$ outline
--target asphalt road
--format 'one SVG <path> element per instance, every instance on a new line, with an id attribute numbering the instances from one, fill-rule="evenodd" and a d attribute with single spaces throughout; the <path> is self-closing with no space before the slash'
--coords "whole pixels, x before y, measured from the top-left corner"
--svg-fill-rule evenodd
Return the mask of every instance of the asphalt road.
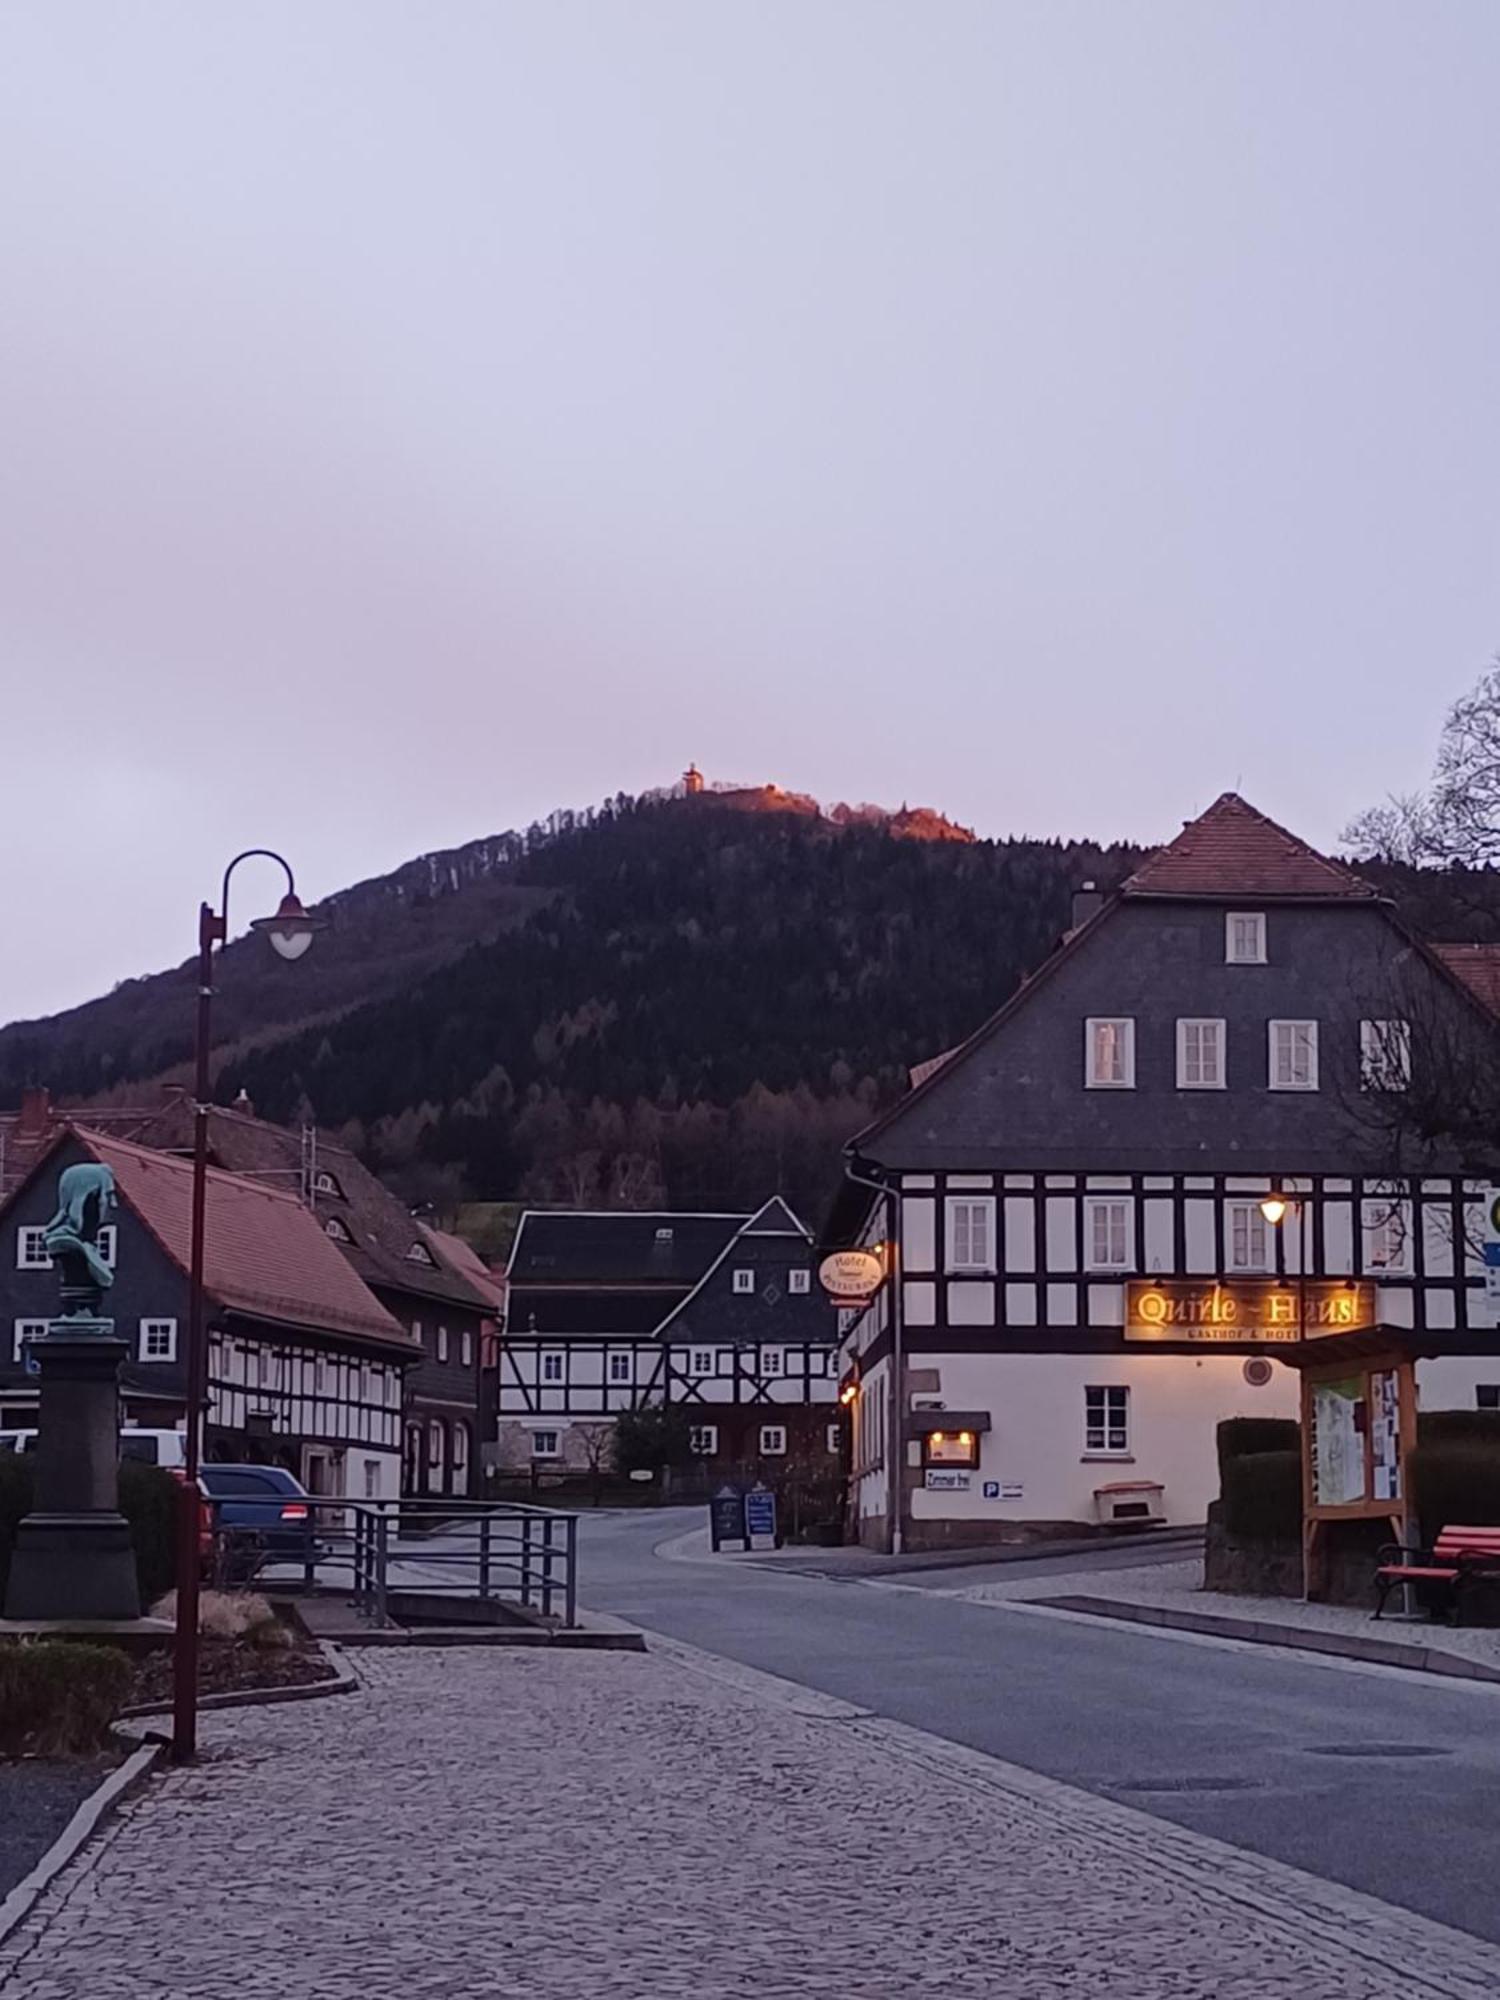
<path id="1" fill-rule="evenodd" d="M 901 1577 L 901 1590 L 769 1570 L 739 1559 L 668 1560 L 653 1551 L 703 1521 L 701 1509 L 583 1517 L 580 1598 L 584 1604 L 1264 1854 L 1500 1942 L 1500 1688 L 1317 1662 L 1268 1649 L 1240 1648 L 967 1604 L 941 1595 L 943 1584 L 979 1581 L 973 1571 Z"/>

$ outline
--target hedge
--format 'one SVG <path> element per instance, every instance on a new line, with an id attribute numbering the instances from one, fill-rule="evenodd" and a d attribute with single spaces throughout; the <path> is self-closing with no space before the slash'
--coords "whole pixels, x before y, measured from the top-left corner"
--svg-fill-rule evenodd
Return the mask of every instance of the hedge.
<path id="1" fill-rule="evenodd" d="M 1417 1439 L 1419 1447 L 1486 1447 L 1500 1458 L 1500 1410 L 1439 1410 L 1418 1413 Z"/>
<path id="2" fill-rule="evenodd" d="M 125 1652 L 111 1647 L 48 1640 L 0 1644 L 0 1755 L 81 1755 L 96 1751 L 107 1743 L 112 1720 L 129 1698 L 134 1682 L 133 1666 Z"/>
<path id="3" fill-rule="evenodd" d="M 119 1508 L 130 1524 L 142 1602 L 149 1605 L 173 1585 L 175 1571 L 175 1540 L 180 1484 L 163 1468 L 126 1460 L 119 1467 Z M 31 1510 L 35 1467 L 35 1454 L 0 1453 L 0 1603 L 4 1596 L 17 1523 Z"/>
<path id="4" fill-rule="evenodd" d="M 1228 1461 L 1245 1456 L 1298 1450 L 1300 1441 L 1300 1424 L 1294 1419 L 1255 1417 L 1234 1417 L 1218 1422 L 1216 1434 L 1217 1453 L 1221 1477 Z"/>
<path id="5" fill-rule="evenodd" d="M 1500 1452 L 1491 1445 L 1422 1443 L 1412 1454 L 1407 1467 L 1413 1504 L 1426 1542 L 1430 1543 L 1448 1525 L 1500 1526 Z"/>
<path id="6" fill-rule="evenodd" d="M 1221 1469 L 1224 1530 L 1233 1541 L 1298 1541 L 1302 1522 L 1302 1481 L 1300 1448 L 1259 1451 L 1225 1459 Z"/>

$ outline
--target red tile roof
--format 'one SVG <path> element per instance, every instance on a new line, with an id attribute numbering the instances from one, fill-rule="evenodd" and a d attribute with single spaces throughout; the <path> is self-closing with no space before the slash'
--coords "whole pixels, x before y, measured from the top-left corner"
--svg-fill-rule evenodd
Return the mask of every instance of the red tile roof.
<path id="1" fill-rule="evenodd" d="M 416 1353 L 416 1343 L 378 1302 L 312 1214 L 293 1195 L 211 1168 L 207 1176 L 205 1290 L 220 1306 L 268 1320 L 376 1339 Z M 119 1195 L 183 1271 L 190 1269 L 192 1163 L 77 1126 L 77 1137 L 95 1159 L 113 1170 Z"/>
<path id="2" fill-rule="evenodd" d="M 1233 792 L 1225 793 L 1169 843 L 1147 858 L 1121 887 L 1125 897 L 1240 897 L 1256 900 L 1376 900 L 1380 892 L 1339 863 L 1326 858 L 1255 809 Z"/>
<path id="3" fill-rule="evenodd" d="M 1429 948 L 1470 990 L 1488 1010 L 1500 1016 L 1500 944 L 1435 942 Z"/>
<path id="4" fill-rule="evenodd" d="M 506 1292 L 506 1279 L 503 1270 L 492 1270 L 474 1248 L 464 1238 L 425 1224 L 419 1224 L 422 1235 L 432 1244 L 437 1253 L 462 1274 L 483 1297 L 497 1315 L 503 1314 Z"/>

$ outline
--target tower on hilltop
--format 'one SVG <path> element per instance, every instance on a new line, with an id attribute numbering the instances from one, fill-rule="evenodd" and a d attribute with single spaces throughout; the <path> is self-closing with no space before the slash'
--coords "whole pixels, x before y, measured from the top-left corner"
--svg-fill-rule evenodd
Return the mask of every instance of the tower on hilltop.
<path id="1" fill-rule="evenodd" d="M 685 795 L 692 796 L 702 793 L 705 785 L 704 776 L 694 763 L 690 763 L 683 775 L 682 782 Z"/>

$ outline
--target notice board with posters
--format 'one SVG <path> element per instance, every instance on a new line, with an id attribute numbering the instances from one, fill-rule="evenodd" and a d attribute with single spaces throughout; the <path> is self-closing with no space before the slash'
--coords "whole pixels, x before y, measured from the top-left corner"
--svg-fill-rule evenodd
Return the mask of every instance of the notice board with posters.
<path id="1" fill-rule="evenodd" d="M 1302 1424 L 1305 1593 L 1311 1599 L 1323 1595 L 1327 1524 L 1341 1520 L 1382 1519 L 1390 1522 L 1393 1541 L 1408 1542 L 1409 1510 L 1405 1466 L 1415 1442 L 1416 1410 L 1414 1367 L 1410 1359 L 1395 1352 L 1302 1368 Z"/>

